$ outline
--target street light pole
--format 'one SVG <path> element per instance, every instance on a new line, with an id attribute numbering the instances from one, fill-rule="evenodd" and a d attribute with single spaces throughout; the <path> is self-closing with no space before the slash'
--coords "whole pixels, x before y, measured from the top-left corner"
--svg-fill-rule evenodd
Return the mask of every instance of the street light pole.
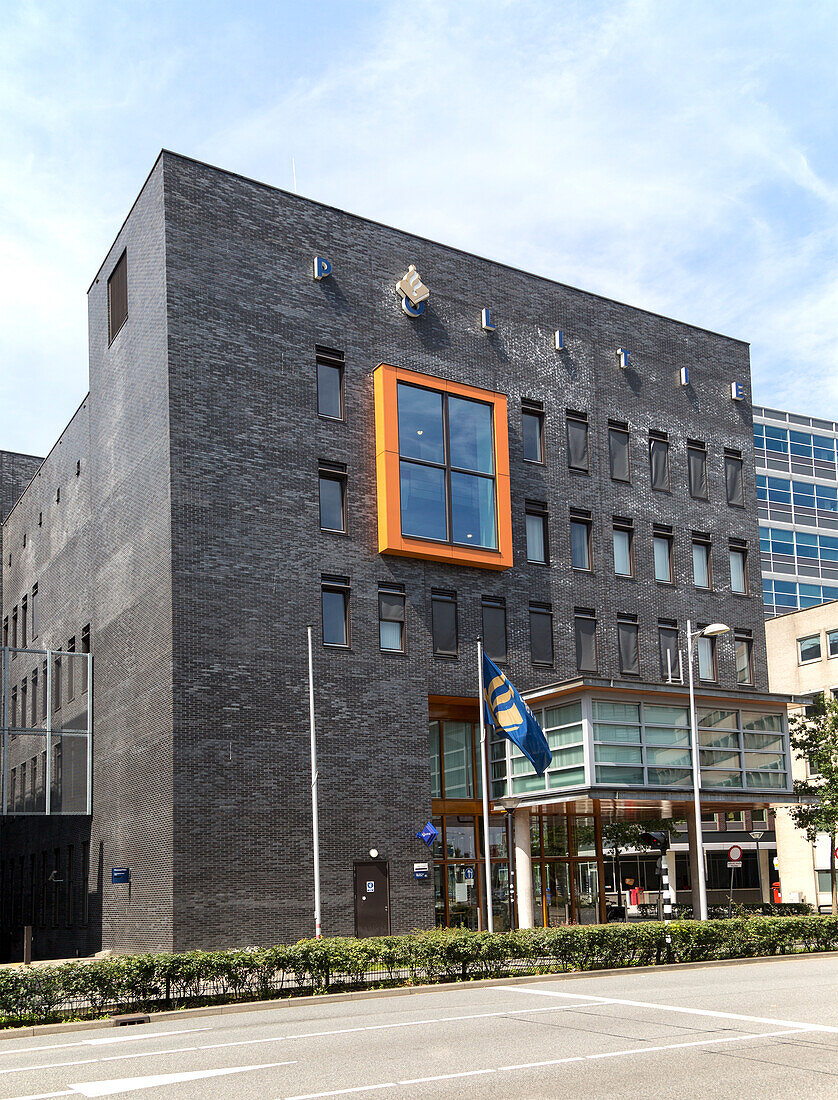
<path id="1" fill-rule="evenodd" d="M 760 897 L 760 903 L 764 901 L 763 891 L 762 874 L 761 870 L 760 857 L 759 841 L 764 834 L 764 830 L 750 830 L 750 836 L 754 839 L 756 846 L 756 853 L 758 868 L 758 878 Z"/>
<path id="2" fill-rule="evenodd" d="M 687 620 L 687 631 L 688 680 L 689 688 L 692 754 L 693 788 L 696 844 L 698 849 L 696 863 L 698 874 L 699 898 L 699 920 L 707 920 L 707 905 L 702 820 L 701 822 L 699 747 L 693 672 L 693 639 L 692 622 Z"/>

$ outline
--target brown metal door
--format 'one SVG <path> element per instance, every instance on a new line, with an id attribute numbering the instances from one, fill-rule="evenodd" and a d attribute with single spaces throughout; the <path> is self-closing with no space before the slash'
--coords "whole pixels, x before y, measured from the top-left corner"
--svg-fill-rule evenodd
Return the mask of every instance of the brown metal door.
<path id="1" fill-rule="evenodd" d="M 355 916 L 356 934 L 359 938 L 388 935 L 390 930 L 389 909 L 389 864 L 383 861 L 356 863 L 354 867 Z"/>

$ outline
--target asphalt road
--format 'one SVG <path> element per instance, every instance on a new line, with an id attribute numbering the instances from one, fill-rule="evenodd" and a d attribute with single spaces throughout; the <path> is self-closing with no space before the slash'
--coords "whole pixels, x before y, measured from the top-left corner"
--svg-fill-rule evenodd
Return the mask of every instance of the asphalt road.
<path id="1" fill-rule="evenodd" d="M 614 974 L 570 980 L 544 978 L 531 985 L 457 986 L 409 996 L 317 1003 L 227 1015 L 217 1015 L 0 1042 L 0 1100 L 46 1100 L 53 1097 L 137 1096 L 138 1100 L 311 1100 L 328 1097 L 465 1098 L 669 1098 L 801 1098 L 838 1096 L 838 958 L 799 958 L 689 970 Z"/>

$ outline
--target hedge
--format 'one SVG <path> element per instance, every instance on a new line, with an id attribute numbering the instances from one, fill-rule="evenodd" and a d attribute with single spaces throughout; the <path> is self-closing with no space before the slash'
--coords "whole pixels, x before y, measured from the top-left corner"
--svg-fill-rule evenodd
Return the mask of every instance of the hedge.
<path id="1" fill-rule="evenodd" d="M 596 925 L 481 933 L 458 930 L 437 930 L 371 939 L 329 938 L 267 948 L 130 956 L 0 970 L 0 1026 L 11 1027 L 144 1010 L 153 1010 L 363 988 L 461 981 L 497 977 L 765 956 L 838 949 L 838 917 L 805 915 L 776 917 L 760 915 L 720 921 Z"/>

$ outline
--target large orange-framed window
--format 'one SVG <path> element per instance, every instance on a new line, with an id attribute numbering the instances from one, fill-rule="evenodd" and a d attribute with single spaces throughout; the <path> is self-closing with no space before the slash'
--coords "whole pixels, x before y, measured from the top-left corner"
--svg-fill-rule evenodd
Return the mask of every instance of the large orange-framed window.
<path id="1" fill-rule="evenodd" d="M 512 566 L 511 517 L 506 396 L 381 363 L 374 372 L 379 546 L 380 552 L 501 570 Z"/>

